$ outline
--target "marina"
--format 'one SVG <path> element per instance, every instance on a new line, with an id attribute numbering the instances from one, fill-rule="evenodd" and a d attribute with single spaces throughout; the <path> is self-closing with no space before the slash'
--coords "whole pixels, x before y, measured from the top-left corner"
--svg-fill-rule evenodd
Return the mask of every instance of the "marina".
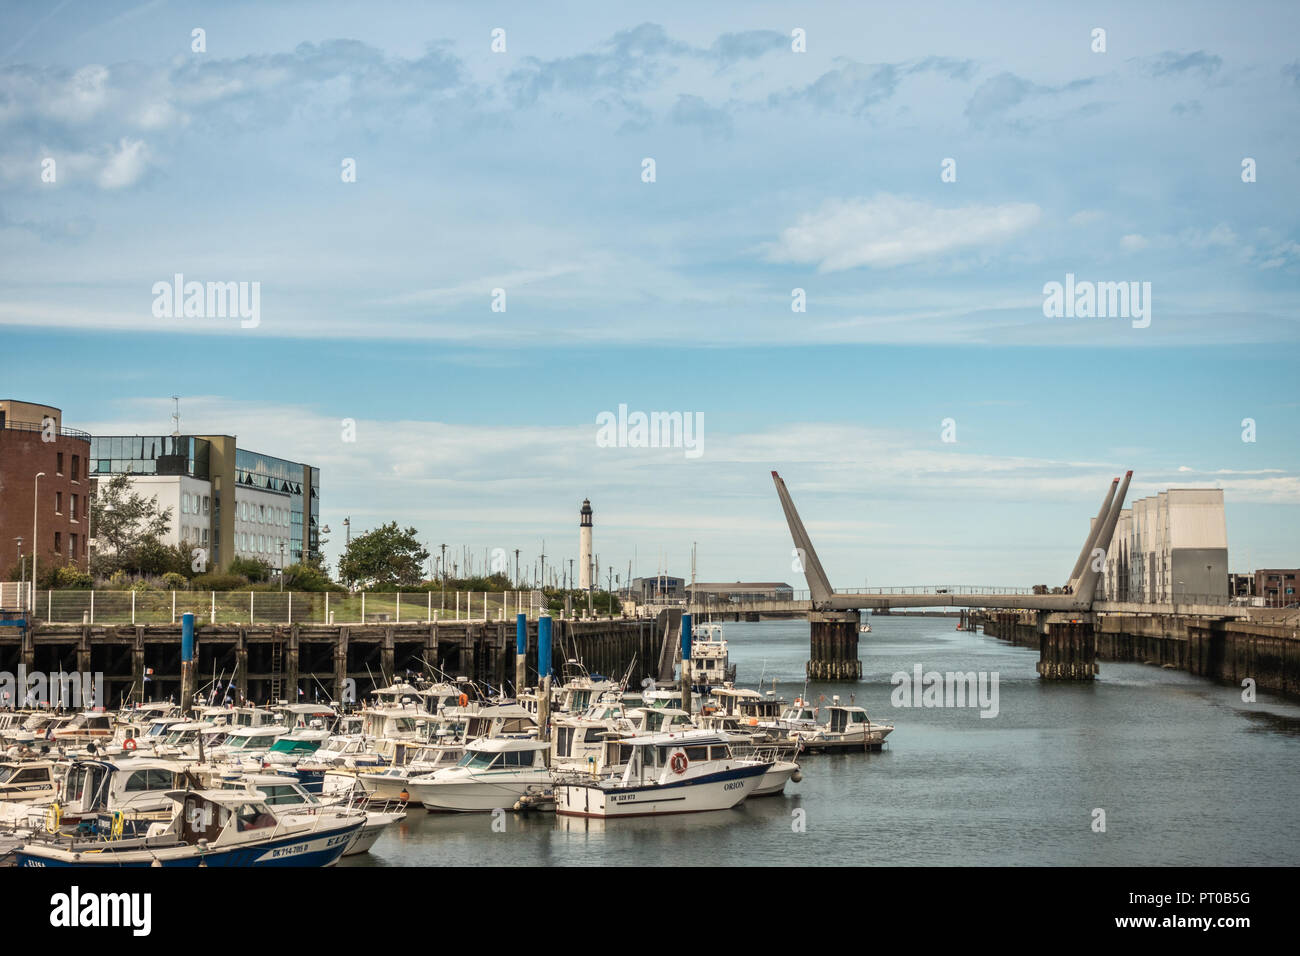
<path id="1" fill-rule="evenodd" d="M 1115 663 L 1097 683 L 1042 697 L 1033 651 L 979 632 L 954 631 L 946 619 L 894 614 L 876 621 L 877 640 L 866 648 L 862 683 L 808 687 L 801 675 L 807 625 L 786 621 L 726 625 L 731 664 L 760 687 L 723 686 L 689 715 L 680 708 L 681 693 L 660 688 L 621 691 L 569 664 L 572 676 L 554 695 L 586 707 L 554 712 L 552 740 L 541 742 L 524 706 L 483 703 L 482 737 L 465 735 L 476 706 L 447 691 L 423 695 L 412 683 L 383 689 L 384 705 L 357 711 L 371 726 L 391 726 L 392 710 L 405 711 L 417 727 L 403 766 L 385 766 L 375 739 L 363 733 L 327 738 L 349 740 L 361 751 L 350 760 L 305 756 L 295 764 L 238 758 L 237 751 L 205 750 L 206 767 L 180 737 L 169 757 L 126 752 L 77 757 L 75 774 L 59 781 L 58 829 L 86 841 L 79 851 L 51 836 L 50 795 L 0 805 L 8 863 L 74 866 L 76 853 L 95 848 L 104 865 L 137 865 L 151 851 L 166 865 L 198 865 L 183 824 L 170 832 L 177 798 L 210 806 L 219 822 L 236 789 L 284 824 L 265 847 L 238 829 L 211 831 L 212 860 L 269 865 L 287 856 L 342 866 L 569 864 L 617 860 L 622 848 L 652 862 L 667 863 L 671 834 L 690 837 L 686 863 L 716 862 L 731 855 L 762 864 L 798 863 L 824 852 L 862 863 L 1126 862 L 1188 862 L 1208 852 L 1218 863 L 1284 862 L 1300 849 L 1292 835 L 1269 837 L 1271 805 L 1300 781 L 1291 765 L 1278 764 L 1272 783 L 1229 809 L 1211 799 L 1229 768 L 1274 762 L 1300 737 L 1300 706 L 1285 698 L 1264 698 L 1256 712 L 1236 704 L 1232 687 L 1155 666 Z M 991 732 L 972 710 L 891 707 L 892 677 L 922 658 L 939 669 L 977 665 L 1002 672 L 1002 719 Z M 1077 791 L 1083 780 L 1100 780 L 1121 794 L 1108 811 L 1126 839 L 1106 841 L 1075 819 L 1090 812 Z M 205 709 L 207 741 L 249 734 L 251 722 L 287 723 L 296 712 L 272 707 L 230 708 L 229 723 L 220 723 L 219 707 Z M 330 842 L 294 835 L 303 818 L 325 812 L 358 822 L 335 859 Z M 1161 782 L 1197 749 L 1181 742 L 1183 727 L 1200 728 L 1203 774 L 1171 792 Z M 1131 711 L 1152 714 L 1148 733 L 1136 736 L 1096 715 Z M 1200 821 L 1192 834 L 1152 809 L 1157 804 Z M 934 858 L 934 842 L 956 835 L 962 859 Z M 141 738 L 162 721 L 155 705 L 142 709 Z M 915 848 L 888 840 L 885 828 L 917 834 Z M 313 792 L 305 779 L 314 767 L 328 782 Z M 48 774 L 60 761 L 31 759 L 30 768 Z M 424 708 L 436 697 L 445 705 L 442 721 Z M 1137 763 L 1147 771 L 1136 779 L 1125 769 Z M 963 781 L 983 780 L 977 796 Z M 175 789 L 189 775 L 194 790 Z M 1031 805 L 1015 795 L 1036 793 Z"/>

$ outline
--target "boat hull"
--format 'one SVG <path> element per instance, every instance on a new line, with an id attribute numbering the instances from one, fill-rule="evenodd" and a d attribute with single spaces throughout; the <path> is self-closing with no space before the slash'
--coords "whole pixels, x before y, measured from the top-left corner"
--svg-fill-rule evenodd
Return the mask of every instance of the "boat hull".
<path id="1" fill-rule="evenodd" d="M 205 854 L 190 846 L 75 853 L 64 848 L 27 845 L 15 852 L 17 866 L 28 868 L 73 867 L 199 867 L 323 867 L 335 864 L 364 826 L 361 821 L 343 827 L 307 834 L 296 834 L 260 843 L 226 848 L 209 849 Z"/>
<path id="2" fill-rule="evenodd" d="M 629 787 L 604 787 L 594 784 L 560 784 L 555 787 L 556 813 L 567 816 L 614 818 L 703 812 L 728 809 L 737 806 L 758 787 L 770 765 L 757 764 L 728 770 L 684 781 Z"/>
<path id="3" fill-rule="evenodd" d="M 494 780 L 484 775 L 468 780 L 458 780 L 454 782 L 427 782 L 409 781 L 407 788 L 412 801 L 420 801 L 429 812 L 490 812 L 496 809 L 510 809 L 519 798 L 535 787 L 550 785 L 550 774 L 508 775 Z"/>

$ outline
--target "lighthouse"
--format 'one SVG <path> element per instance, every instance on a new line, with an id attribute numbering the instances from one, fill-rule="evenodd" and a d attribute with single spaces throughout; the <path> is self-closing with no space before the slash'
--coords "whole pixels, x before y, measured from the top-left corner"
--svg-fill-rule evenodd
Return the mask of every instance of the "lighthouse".
<path id="1" fill-rule="evenodd" d="M 583 590 L 590 590 L 592 586 L 593 572 L 592 518 L 593 514 L 589 499 L 584 499 L 580 513 L 579 578 L 579 587 Z"/>

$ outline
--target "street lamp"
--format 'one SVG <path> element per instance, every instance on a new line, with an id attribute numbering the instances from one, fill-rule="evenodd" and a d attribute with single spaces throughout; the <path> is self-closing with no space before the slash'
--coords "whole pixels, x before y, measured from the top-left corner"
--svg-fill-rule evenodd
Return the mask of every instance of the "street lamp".
<path id="1" fill-rule="evenodd" d="M 18 557 L 20 564 L 20 578 L 19 607 L 21 611 L 25 606 L 25 564 L 22 553 L 22 546 L 23 538 L 20 536 L 15 539 L 17 541 Z"/>
<path id="2" fill-rule="evenodd" d="M 39 539 L 37 532 L 39 489 L 39 479 L 45 476 L 44 472 L 36 474 L 34 480 L 33 507 L 33 534 L 32 538 L 33 546 L 32 554 L 33 558 L 32 601 L 31 611 L 33 619 L 35 616 L 35 600 L 37 576 L 38 548 Z"/>
<path id="3" fill-rule="evenodd" d="M 284 576 L 283 578 L 284 568 L 284 554 L 285 548 L 284 543 L 282 540 L 279 545 L 280 561 L 279 575 L 280 581 L 280 592 L 283 592 Z"/>
<path id="4" fill-rule="evenodd" d="M 345 547 L 350 545 L 350 517 L 345 517 L 343 524 L 345 528 Z"/>

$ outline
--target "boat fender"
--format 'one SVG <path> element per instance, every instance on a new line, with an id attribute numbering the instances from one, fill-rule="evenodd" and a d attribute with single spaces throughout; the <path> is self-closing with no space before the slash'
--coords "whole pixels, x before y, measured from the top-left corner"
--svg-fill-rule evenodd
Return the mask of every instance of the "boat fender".
<path id="1" fill-rule="evenodd" d="M 47 809 L 45 821 L 47 831 L 54 833 L 58 831 L 62 818 L 62 811 L 59 803 L 56 801 L 51 803 Z"/>
<path id="2" fill-rule="evenodd" d="M 401 800 L 404 802 L 410 802 L 410 796 L 409 792 L 405 787 L 399 794 Z"/>
<path id="3" fill-rule="evenodd" d="M 802 774 L 800 770 L 796 769 L 792 774 L 790 779 L 795 783 L 801 782 L 802 778 Z"/>

